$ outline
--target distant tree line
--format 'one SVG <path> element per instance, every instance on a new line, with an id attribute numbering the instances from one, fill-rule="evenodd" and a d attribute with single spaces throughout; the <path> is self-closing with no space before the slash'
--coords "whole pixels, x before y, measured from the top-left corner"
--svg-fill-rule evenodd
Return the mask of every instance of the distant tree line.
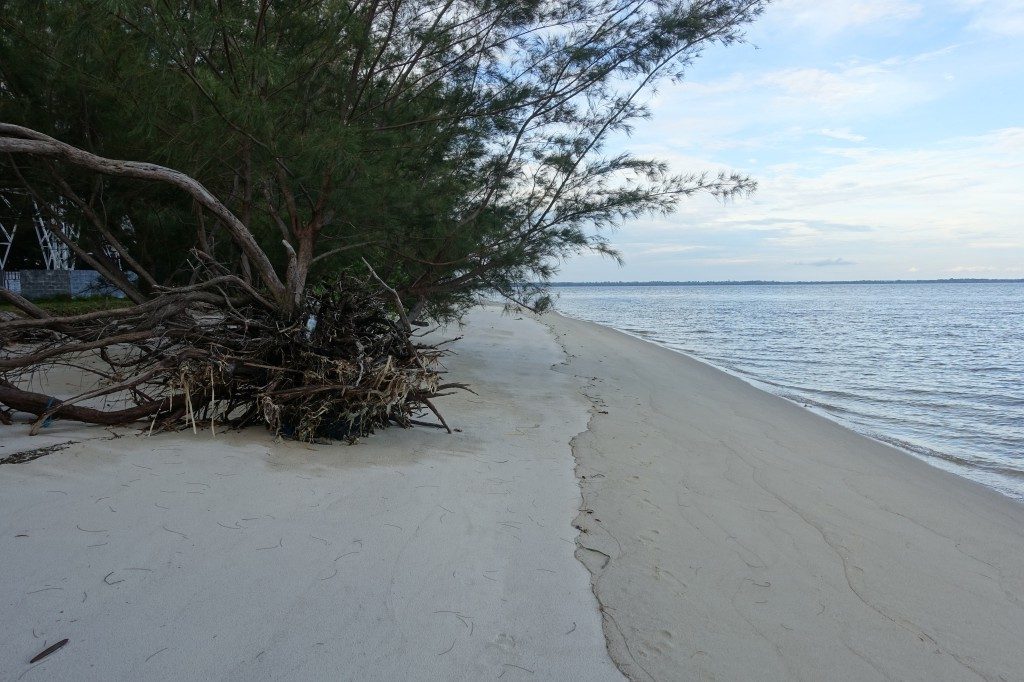
<path id="1" fill-rule="evenodd" d="M 548 287 L 648 287 L 671 286 L 712 286 L 817 285 L 890 284 L 996 283 L 1011 283 L 1024 282 L 1024 279 L 960 278 L 948 278 L 944 279 L 909 279 L 887 280 L 725 280 L 679 281 L 596 281 L 576 282 L 564 281 L 547 283 Z"/>

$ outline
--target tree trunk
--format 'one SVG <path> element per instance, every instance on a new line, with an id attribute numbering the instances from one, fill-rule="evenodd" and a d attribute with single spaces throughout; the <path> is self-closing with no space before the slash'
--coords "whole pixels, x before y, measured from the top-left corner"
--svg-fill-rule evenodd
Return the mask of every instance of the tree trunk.
<path id="1" fill-rule="evenodd" d="M 225 226 L 240 250 L 248 256 L 258 275 L 273 297 L 286 310 L 291 310 L 287 288 L 277 275 L 270 260 L 260 247 L 252 234 L 233 213 L 199 182 L 184 173 L 158 165 L 149 163 L 109 159 L 92 154 L 32 130 L 12 124 L 0 123 L 0 153 L 17 153 L 61 159 L 97 172 L 118 176 L 158 181 L 170 184 L 188 193 L 202 206 L 213 213 Z"/>
<path id="2" fill-rule="evenodd" d="M 106 425 L 122 425 L 148 417 L 170 408 L 172 404 L 185 405 L 185 396 L 176 396 L 170 398 L 162 399 L 117 411 L 106 411 L 75 405 L 59 408 L 52 416 L 59 418 L 88 423 Z M 52 396 L 21 390 L 4 380 L 0 380 L 0 402 L 12 409 L 40 416 L 51 410 L 56 405 L 60 405 L 61 399 Z"/>

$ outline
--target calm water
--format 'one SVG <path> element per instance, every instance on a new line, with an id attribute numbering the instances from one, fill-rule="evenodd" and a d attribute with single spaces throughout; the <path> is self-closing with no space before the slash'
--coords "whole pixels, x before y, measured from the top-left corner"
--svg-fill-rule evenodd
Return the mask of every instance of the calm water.
<path id="1" fill-rule="evenodd" d="M 567 314 L 601 323 L 692 355 L 749 380 L 763 388 L 823 413 L 858 431 L 904 449 L 936 465 L 985 484 L 1015 498 L 1024 499 L 1024 283 L 906 284 L 618 287 L 558 287 L 556 308 Z"/>

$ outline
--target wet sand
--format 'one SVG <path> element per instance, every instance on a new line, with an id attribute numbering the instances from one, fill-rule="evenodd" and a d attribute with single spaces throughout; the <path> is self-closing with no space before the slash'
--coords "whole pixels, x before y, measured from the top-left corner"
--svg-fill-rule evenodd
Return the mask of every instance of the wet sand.
<path id="1" fill-rule="evenodd" d="M 592 573 L 614 659 L 632 679 L 903 680 L 1024 680 L 1024 505 L 867 438 L 691 358 L 597 325 L 549 314 L 546 318 L 570 357 L 563 371 L 573 376 L 593 404 L 589 429 L 573 441 L 584 498 L 579 555 Z"/>

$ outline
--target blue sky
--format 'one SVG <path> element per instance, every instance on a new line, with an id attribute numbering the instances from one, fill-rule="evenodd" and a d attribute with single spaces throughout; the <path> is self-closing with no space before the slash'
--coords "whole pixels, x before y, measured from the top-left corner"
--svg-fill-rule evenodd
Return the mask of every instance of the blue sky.
<path id="1" fill-rule="evenodd" d="M 760 186 L 755 196 L 724 204 L 703 198 L 684 202 L 674 215 L 628 222 L 611 237 L 626 258 L 625 268 L 592 254 L 563 263 L 559 280 L 852 279 L 978 277 L 1024 277 L 1024 0 L 776 0 L 748 33 L 749 44 L 708 50 L 680 84 L 662 86 L 651 100 L 653 119 L 641 123 L 633 136 L 612 146 L 668 161 L 677 172 L 735 168 L 756 177 Z"/>

